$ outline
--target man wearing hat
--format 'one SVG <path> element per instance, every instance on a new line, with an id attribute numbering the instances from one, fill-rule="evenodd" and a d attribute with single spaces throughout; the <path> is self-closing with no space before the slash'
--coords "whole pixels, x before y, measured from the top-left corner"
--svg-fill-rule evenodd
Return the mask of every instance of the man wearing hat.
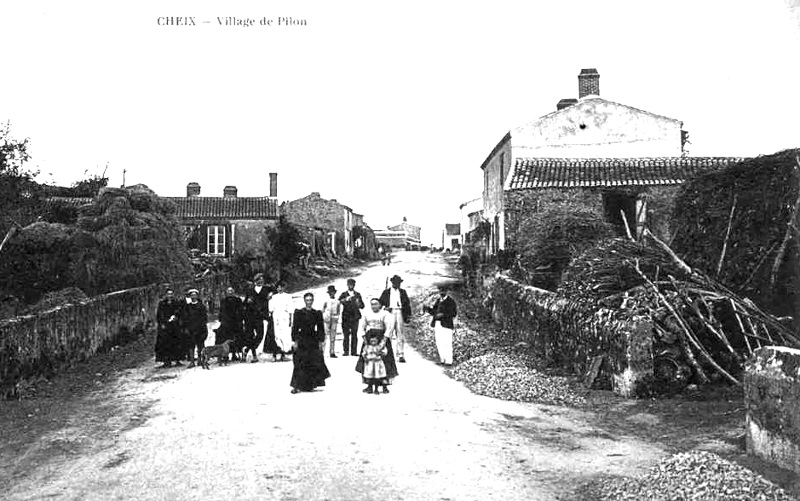
<path id="1" fill-rule="evenodd" d="M 340 302 L 336 297 L 337 290 L 334 285 L 330 285 L 327 289 L 328 297 L 324 303 L 322 312 L 326 337 L 329 339 L 329 353 L 331 358 L 337 358 L 335 352 L 335 342 L 338 323 L 341 312 L 342 306 Z M 324 353 L 324 339 L 321 344 L 321 348 Z"/>
<path id="2" fill-rule="evenodd" d="M 358 330 L 360 318 L 362 317 L 361 310 L 365 307 L 361 294 L 355 290 L 356 281 L 352 278 L 347 280 L 348 290 L 342 293 L 339 298 L 343 308 L 341 318 L 343 337 L 343 356 L 351 355 L 356 357 L 358 348 Z"/>
<path id="3" fill-rule="evenodd" d="M 197 354 L 197 359 L 199 359 L 208 334 L 207 322 L 208 322 L 207 308 L 199 298 L 199 291 L 196 289 L 190 289 L 187 293 L 188 296 L 187 301 L 180 316 L 185 332 L 190 363 L 189 367 L 195 367 L 195 351 Z"/>
<path id="4" fill-rule="evenodd" d="M 434 329 L 434 333 L 435 341 L 441 364 L 446 365 L 452 365 L 453 361 L 453 348 L 454 320 L 457 314 L 457 305 L 455 301 L 448 293 L 448 287 L 444 284 L 439 285 L 439 296 L 431 307 L 423 306 L 423 311 L 430 313 L 433 317 L 431 321 L 431 325 Z"/>
<path id="5" fill-rule="evenodd" d="M 247 341 L 243 355 L 246 361 L 248 351 L 252 352 L 252 363 L 258 362 L 257 348 L 264 338 L 264 323 L 269 314 L 269 298 L 272 291 L 264 285 L 264 276 L 261 272 L 254 276 L 254 286 L 246 293 L 244 301 L 245 321 L 245 338 Z"/>
<path id="6" fill-rule="evenodd" d="M 392 337 L 397 339 L 397 349 L 398 361 L 405 364 L 404 351 L 405 337 L 404 324 L 408 322 L 410 318 L 412 309 L 409 298 L 405 290 L 399 287 L 403 280 L 400 276 L 394 275 L 390 280 L 392 286 L 383 291 L 379 299 L 380 303 L 392 316 Z"/>

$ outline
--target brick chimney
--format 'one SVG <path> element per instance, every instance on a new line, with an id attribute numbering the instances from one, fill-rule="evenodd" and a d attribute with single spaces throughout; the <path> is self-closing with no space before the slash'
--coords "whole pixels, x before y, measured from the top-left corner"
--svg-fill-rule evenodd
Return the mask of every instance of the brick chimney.
<path id="1" fill-rule="evenodd" d="M 190 182 L 187 186 L 187 197 L 196 197 L 200 196 L 201 188 L 199 184 L 199 183 L 194 182 Z"/>
<path id="2" fill-rule="evenodd" d="M 566 108 L 575 104 L 577 104 L 578 100 L 574 98 L 564 98 L 566 99 L 561 99 L 557 104 L 557 110 L 561 110 Z"/>
<path id="3" fill-rule="evenodd" d="M 236 187 L 237 186 L 226 186 L 223 191 L 223 198 L 237 198 L 238 191 Z"/>
<path id="4" fill-rule="evenodd" d="M 600 96 L 599 87 L 599 80 L 600 76 L 596 69 L 592 68 L 587 69 L 582 69 L 578 77 L 579 79 L 579 98 L 583 98 L 587 96 Z"/>
<path id="5" fill-rule="evenodd" d="M 269 197 L 273 198 L 277 198 L 277 173 L 270 173 L 269 176 L 270 181 L 269 192 Z"/>

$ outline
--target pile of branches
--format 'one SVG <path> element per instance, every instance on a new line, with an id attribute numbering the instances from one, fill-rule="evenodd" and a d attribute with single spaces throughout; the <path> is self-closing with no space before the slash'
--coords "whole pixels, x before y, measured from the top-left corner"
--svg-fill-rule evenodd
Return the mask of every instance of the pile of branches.
<path id="1" fill-rule="evenodd" d="M 787 326 L 787 319 L 778 318 L 764 311 L 750 299 L 739 296 L 721 283 L 686 263 L 665 243 L 645 229 L 645 243 L 620 240 L 611 240 L 577 258 L 565 274 L 559 292 L 569 298 L 619 310 L 622 315 L 645 315 L 652 319 L 654 331 L 654 354 L 656 358 L 656 377 L 663 380 L 688 379 L 692 373 L 698 383 L 706 383 L 713 377 L 721 377 L 739 386 L 744 360 L 757 348 L 766 345 L 778 345 L 800 348 L 800 341 Z"/>

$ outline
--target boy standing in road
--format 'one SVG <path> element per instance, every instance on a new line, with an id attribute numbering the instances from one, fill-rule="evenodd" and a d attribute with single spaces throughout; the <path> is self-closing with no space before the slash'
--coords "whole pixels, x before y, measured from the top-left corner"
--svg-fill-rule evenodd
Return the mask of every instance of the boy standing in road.
<path id="1" fill-rule="evenodd" d="M 365 307 L 361 294 L 355 291 L 356 281 L 352 278 L 347 280 L 348 290 L 342 293 L 339 299 L 343 307 L 341 318 L 342 320 L 343 342 L 343 356 L 351 355 L 356 357 L 358 344 L 358 327 L 361 316 L 361 309 Z"/>

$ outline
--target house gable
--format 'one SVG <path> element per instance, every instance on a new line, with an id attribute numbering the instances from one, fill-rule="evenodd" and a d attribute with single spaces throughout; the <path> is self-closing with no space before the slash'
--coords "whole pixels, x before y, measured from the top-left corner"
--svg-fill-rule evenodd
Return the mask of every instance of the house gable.
<path id="1" fill-rule="evenodd" d="M 682 150 L 681 121 L 597 97 L 588 97 L 571 106 L 558 110 L 511 131 L 512 145 L 514 156 L 547 157 L 626 157 L 681 156 Z"/>

